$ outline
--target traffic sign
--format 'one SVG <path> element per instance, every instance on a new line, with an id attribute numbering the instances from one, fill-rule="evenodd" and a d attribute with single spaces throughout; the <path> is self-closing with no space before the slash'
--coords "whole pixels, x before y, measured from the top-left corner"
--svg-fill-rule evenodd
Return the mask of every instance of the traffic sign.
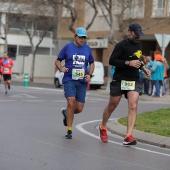
<path id="1" fill-rule="evenodd" d="M 169 43 L 170 41 L 170 34 L 155 34 L 156 39 L 158 43 L 162 50 L 162 56 L 164 59 L 165 49 Z"/>

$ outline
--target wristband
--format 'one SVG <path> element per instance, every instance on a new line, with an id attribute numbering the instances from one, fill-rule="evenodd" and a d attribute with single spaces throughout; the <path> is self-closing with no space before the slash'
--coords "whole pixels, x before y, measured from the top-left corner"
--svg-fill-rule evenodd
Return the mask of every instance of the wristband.
<path id="1" fill-rule="evenodd" d="M 92 78 L 92 75 L 91 74 L 87 74 L 91 77 L 89 78 Z"/>
<path id="2" fill-rule="evenodd" d="M 138 68 L 140 69 L 144 66 L 145 66 L 143 61 L 140 60 L 141 66 Z"/>

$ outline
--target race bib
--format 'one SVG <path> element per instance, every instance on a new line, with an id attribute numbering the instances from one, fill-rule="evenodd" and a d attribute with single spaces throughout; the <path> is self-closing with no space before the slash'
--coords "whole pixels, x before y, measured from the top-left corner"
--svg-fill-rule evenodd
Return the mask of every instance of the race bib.
<path id="1" fill-rule="evenodd" d="M 121 83 L 121 90 L 134 90 L 135 88 L 135 81 L 128 81 L 122 80 Z"/>
<path id="2" fill-rule="evenodd" d="M 9 68 L 4 68 L 4 73 L 9 73 Z"/>
<path id="3" fill-rule="evenodd" d="M 85 70 L 83 69 L 72 69 L 72 79 L 76 80 L 81 79 L 85 78 L 84 77 L 84 74 Z"/>

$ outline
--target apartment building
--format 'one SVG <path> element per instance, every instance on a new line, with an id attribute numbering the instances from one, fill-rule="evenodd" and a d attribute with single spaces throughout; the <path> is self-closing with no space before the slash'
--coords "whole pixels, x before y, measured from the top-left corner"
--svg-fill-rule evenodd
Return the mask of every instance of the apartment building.
<path id="1" fill-rule="evenodd" d="M 42 5 L 42 10 L 46 11 L 47 12 L 42 12 L 37 7 L 36 15 L 34 10 L 33 9 L 33 4 L 27 3 L 24 1 L 22 1 L 26 3 L 17 3 L 19 2 L 14 0 L 15 1 L 1 1 L 0 4 L 0 30 L 1 28 L 0 35 L 0 51 L 1 53 L 5 50 L 4 47 L 6 41 L 8 45 L 7 49 L 11 54 L 12 57 L 15 57 L 17 55 L 29 55 L 31 52 L 31 48 L 29 36 L 27 35 L 26 31 L 32 32 L 32 33 L 36 32 L 34 36 L 35 37 L 33 41 L 34 41 L 35 45 L 37 43 L 40 36 L 39 36 L 42 32 L 44 26 L 43 24 L 39 24 L 39 28 L 35 28 L 35 25 L 31 19 L 32 16 L 39 15 L 40 20 L 43 17 L 49 18 L 54 16 L 54 11 L 52 7 L 48 6 Z M 52 55 L 52 46 L 53 48 L 52 39 L 52 32 L 53 30 L 49 28 L 43 40 L 38 49 L 37 54 L 41 54 Z M 27 20 L 26 18 L 27 15 Z"/>
<path id="2" fill-rule="evenodd" d="M 53 80 L 55 70 L 54 63 L 56 56 L 55 47 L 53 43 L 54 36 L 53 35 L 54 12 L 54 8 L 51 4 L 47 4 L 46 0 L 42 1 L 35 1 L 31 2 L 22 0 L 22 1 L 15 0 L 11 1 L 2 0 L 0 3 L 0 56 L 2 57 L 4 52 L 7 51 L 9 52 L 11 58 L 14 60 L 15 66 L 12 73 L 21 75 L 28 71 L 29 75 L 31 71 L 31 64 L 33 56 L 33 50 L 32 46 L 34 46 L 34 50 L 38 44 L 38 48 L 36 54 L 35 65 L 36 65 L 35 69 L 34 76 L 38 78 L 44 77 L 46 78 L 50 77 Z M 49 65 L 45 71 L 43 66 L 46 65 L 47 62 Z M 54 66 L 51 69 L 50 65 Z"/>
<path id="3" fill-rule="evenodd" d="M 105 17 L 109 18 L 108 10 L 102 9 L 102 3 L 98 8 L 98 13 L 92 25 L 88 30 L 88 35 L 87 44 L 92 47 L 92 52 L 95 58 L 95 60 L 103 62 L 105 68 L 105 72 L 106 82 L 109 75 L 109 70 L 110 68 L 108 62 L 112 51 L 116 43 L 125 38 L 128 32 L 128 26 L 132 23 L 138 23 L 142 26 L 145 36 L 141 37 L 141 40 L 143 48 L 142 50 L 144 55 L 151 55 L 151 53 L 157 49 L 161 49 L 161 43 L 157 41 L 155 34 L 164 35 L 169 39 L 170 33 L 170 0 L 131 0 L 126 4 L 124 4 L 128 1 L 123 0 L 113 0 L 112 3 L 112 30 Z M 79 9 L 77 15 L 79 16 L 77 21 L 74 27 L 82 26 L 86 27 L 91 20 L 94 13 L 94 9 L 87 3 L 83 2 L 79 0 L 75 0 L 71 2 L 75 9 Z M 62 7 L 60 12 L 59 19 L 60 20 L 59 24 L 57 37 L 60 39 L 64 39 L 69 41 L 73 39 L 73 33 L 70 31 L 68 29 L 71 17 L 69 11 L 64 11 Z M 170 45 L 167 41 L 167 46 L 165 49 L 165 57 L 170 65 Z M 112 33 L 114 38 L 114 43 L 110 44 L 109 41 L 109 37 Z"/>

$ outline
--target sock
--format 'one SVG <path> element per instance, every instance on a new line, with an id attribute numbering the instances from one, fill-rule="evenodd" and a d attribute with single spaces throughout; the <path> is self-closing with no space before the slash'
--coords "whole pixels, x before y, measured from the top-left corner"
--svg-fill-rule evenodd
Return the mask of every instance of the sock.
<path id="1" fill-rule="evenodd" d="M 72 127 L 67 127 L 67 130 L 72 130 Z"/>

